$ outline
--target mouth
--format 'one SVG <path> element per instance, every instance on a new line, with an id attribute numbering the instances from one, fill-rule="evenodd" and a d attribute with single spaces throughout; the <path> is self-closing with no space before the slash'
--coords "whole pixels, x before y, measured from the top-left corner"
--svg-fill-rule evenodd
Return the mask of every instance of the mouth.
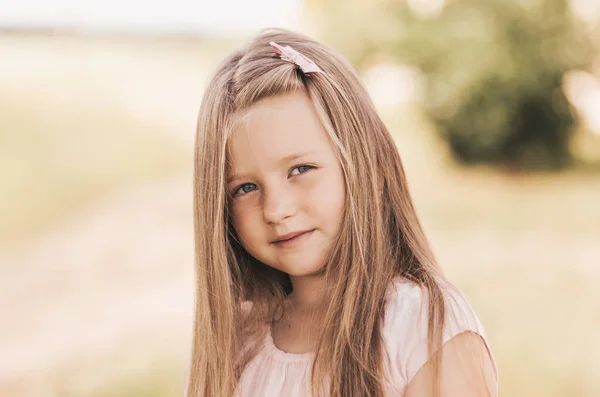
<path id="1" fill-rule="evenodd" d="M 307 230 L 289 234 L 285 236 L 281 239 L 271 242 L 280 247 L 290 247 L 295 245 L 309 237 L 315 229 Z"/>

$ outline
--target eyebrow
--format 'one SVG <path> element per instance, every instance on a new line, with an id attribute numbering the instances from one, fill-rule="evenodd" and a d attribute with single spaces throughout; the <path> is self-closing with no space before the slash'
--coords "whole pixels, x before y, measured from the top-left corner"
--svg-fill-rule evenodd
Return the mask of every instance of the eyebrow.
<path id="1" fill-rule="evenodd" d="M 316 154 L 321 152 L 317 151 L 310 151 L 308 152 L 294 153 L 283 158 L 279 160 L 279 164 L 285 163 L 288 162 L 311 155 Z M 227 184 L 228 184 L 237 179 L 240 179 L 246 176 L 244 174 L 240 174 L 238 175 L 234 174 L 227 178 Z"/>

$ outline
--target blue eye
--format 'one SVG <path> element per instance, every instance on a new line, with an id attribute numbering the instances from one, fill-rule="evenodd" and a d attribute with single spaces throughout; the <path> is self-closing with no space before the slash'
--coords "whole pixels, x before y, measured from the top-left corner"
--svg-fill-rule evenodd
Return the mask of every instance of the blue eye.
<path id="1" fill-rule="evenodd" d="M 306 168 L 306 171 L 302 172 L 299 173 L 303 173 L 310 169 L 314 168 L 313 166 L 307 165 L 302 165 L 295 167 L 292 171 L 292 172 L 297 169 L 301 169 Z"/>
<path id="2" fill-rule="evenodd" d="M 233 193 L 234 196 L 238 195 L 238 191 L 242 190 L 240 191 L 244 192 L 242 194 L 248 193 L 252 191 L 253 190 L 249 190 L 245 189 L 246 187 L 251 186 L 255 186 L 254 184 L 246 183 L 248 184 L 244 184 L 238 187 Z"/>

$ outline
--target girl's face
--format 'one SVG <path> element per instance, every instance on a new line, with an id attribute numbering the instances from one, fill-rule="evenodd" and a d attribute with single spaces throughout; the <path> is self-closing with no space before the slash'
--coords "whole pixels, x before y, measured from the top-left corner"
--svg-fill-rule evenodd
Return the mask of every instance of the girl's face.
<path id="1" fill-rule="evenodd" d="M 299 91 L 293 93 L 262 100 L 252 106 L 239 123 L 228 141 L 229 159 L 232 164 L 226 188 L 231 197 L 230 211 L 233 225 L 245 249 L 256 259 L 269 266 L 294 276 L 310 275 L 318 272 L 341 227 L 345 203 L 345 186 L 343 172 L 333 146 L 306 93 Z M 277 242 L 286 235 L 305 232 L 292 240 Z"/>

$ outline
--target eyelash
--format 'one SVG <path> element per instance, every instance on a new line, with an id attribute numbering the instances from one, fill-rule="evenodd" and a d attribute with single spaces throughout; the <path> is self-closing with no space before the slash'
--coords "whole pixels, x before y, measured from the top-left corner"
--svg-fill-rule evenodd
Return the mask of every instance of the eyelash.
<path id="1" fill-rule="evenodd" d="M 292 171 L 299 168 L 304 167 L 309 168 L 305 171 L 298 174 L 299 175 L 303 174 L 307 172 L 311 169 L 315 168 L 314 166 L 303 164 L 304 165 L 300 165 L 293 167 Z M 254 185 L 250 183 L 245 183 L 241 185 L 240 185 L 233 190 L 232 196 L 237 197 L 235 196 L 240 196 L 237 193 L 240 189 L 247 185 Z M 253 191 L 249 191 L 242 194 L 241 195 L 248 194 L 246 193 L 250 193 Z"/>

